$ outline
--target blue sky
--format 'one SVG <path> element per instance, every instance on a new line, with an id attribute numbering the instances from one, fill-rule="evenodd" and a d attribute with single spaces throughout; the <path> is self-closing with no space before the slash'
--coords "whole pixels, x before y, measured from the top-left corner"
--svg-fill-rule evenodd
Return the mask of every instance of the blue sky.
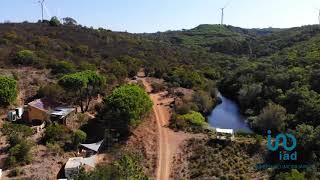
<path id="1" fill-rule="evenodd" d="M 228 4 L 225 10 L 225 23 L 230 25 L 248 28 L 281 27 L 291 27 L 318 23 L 318 10 L 315 8 L 320 8 L 320 0 L 221 0 L 45 0 L 46 7 L 45 16 L 47 20 L 50 16 L 67 17 L 72 17 L 77 20 L 80 24 L 97 28 L 101 27 L 117 31 L 140 32 L 151 32 L 171 30 L 187 29 L 192 28 L 200 24 L 216 24 L 220 22 L 220 12 L 219 8 Z M 8 21 L 15 22 L 21 22 L 25 20 L 34 22 L 41 18 L 41 13 L 39 3 L 35 0 L 1 0 L 0 5 L 0 22 Z"/>

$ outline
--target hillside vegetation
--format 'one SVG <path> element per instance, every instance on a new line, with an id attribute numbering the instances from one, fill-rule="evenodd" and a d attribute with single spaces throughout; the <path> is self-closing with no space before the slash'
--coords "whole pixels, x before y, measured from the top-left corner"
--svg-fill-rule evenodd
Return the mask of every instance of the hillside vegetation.
<path id="1" fill-rule="evenodd" d="M 217 100 L 215 96 L 216 89 L 226 96 L 236 101 L 240 106 L 242 113 L 248 117 L 251 128 L 258 134 L 265 135 L 268 129 L 277 132 L 294 132 L 297 138 L 299 154 L 313 154 L 313 156 L 305 156 L 303 160 L 312 166 L 315 170 L 311 172 L 306 172 L 307 177 L 319 177 L 319 170 L 320 104 L 320 26 L 313 25 L 286 29 L 244 29 L 230 26 L 212 25 L 201 25 L 193 29 L 150 34 L 133 34 L 121 32 L 114 32 L 104 29 L 94 29 L 71 24 L 62 25 L 55 21 L 40 23 L 10 23 L 0 24 L 0 67 L 4 69 L 10 68 L 31 67 L 41 69 L 49 69 L 54 80 L 60 80 L 61 86 L 64 78 L 83 80 L 85 88 L 89 89 L 88 78 L 74 78 L 93 71 L 100 72 L 95 76 L 108 91 L 99 93 L 107 96 L 117 86 L 122 84 L 126 78 L 135 76 L 140 68 L 144 68 L 147 75 L 164 79 L 168 87 L 180 87 L 191 89 L 195 95 L 188 98 L 182 96 L 183 102 L 188 105 L 176 109 L 178 123 L 174 126 L 184 129 L 200 129 L 198 128 L 187 128 L 188 124 L 195 126 L 200 126 L 204 125 L 203 119 L 198 112 L 204 115 L 208 113 Z M 122 124 L 127 135 L 128 125 L 135 126 L 142 116 L 141 109 L 150 109 L 152 103 L 148 103 L 131 114 L 119 113 L 126 117 Z M 97 107 L 101 123 L 110 118 L 101 111 L 110 104 L 118 104 L 108 96 L 103 107 Z M 55 84 L 48 87 L 41 88 L 59 97 L 64 91 Z M 201 119 L 196 121 L 189 120 L 190 113 Z M 251 171 L 245 169 L 240 174 L 245 175 Z M 91 94 L 83 98 L 91 100 Z M 117 94 L 127 95 L 120 90 Z M 8 98 L 10 103 L 15 94 Z M 122 112 L 115 108 L 114 113 Z M 128 87 L 135 91 L 136 87 Z M 313 134 L 308 137 L 303 134 Z M 92 92 L 95 96 L 98 92 Z M 105 133 L 103 128 L 101 135 Z"/>

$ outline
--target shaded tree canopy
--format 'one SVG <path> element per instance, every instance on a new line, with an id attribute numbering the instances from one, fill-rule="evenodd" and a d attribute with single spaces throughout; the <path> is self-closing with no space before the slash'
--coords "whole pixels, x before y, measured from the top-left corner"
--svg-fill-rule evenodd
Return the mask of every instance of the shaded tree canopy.
<path id="1" fill-rule="evenodd" d="M 74 19 L 70 17 L 67 17 L 63 18 L 63 24 L 68 25 L 77 25 L 77 21 Z"/>
<path id="2" fill-rule="evenodd" d="M 136 85 L 124 85 L 115 89 L 105 100 L 106 105 L 110 108 L 111 108 L 113 112 L 115 112 L 119 113 L 122 118 L 126 120 L 131 124 L 133 125 L 137 122 L 141 120 L 141 118 L 151 110 L 153 104 L 150 98 L 146 92 L 140 87 Z"/>
<path id="3" fill-rule="evenodd" d="M 49 22 L 50 25 L 53 26 L 59 26 L 61 24 L 59 20 L 56 16 L 55 16 L 51 18 Z"/>
<path id="4" fill-rule="evenodd" d="M 284 128 L 286 123 L 285 121 L 287 120 L 286 109 L 280 105 L 271 103 L 269 103 L 266 107 L 262 109 L 261 113 L 259 114 L 255 123 L 255 126 L 266 133 L 268 129 L 269 130 L 279 132 L 281 132 Z"/>
<path id="5" fill-rule="evenodd" d="M 94 71 L 86 70 L 88 71 L 84 71 L 71 74 L 63 76 L 59 81 L 58 83 L 73 97 L 74 101 L 74 103 L 78 104 L 81 108 L 82 112 L 84 112 L 88 110 L 90 103 L 92 100 L 92 98 L 96 96 L 104 90 L 106 83 L 106 78 L 103 76 Z"/>

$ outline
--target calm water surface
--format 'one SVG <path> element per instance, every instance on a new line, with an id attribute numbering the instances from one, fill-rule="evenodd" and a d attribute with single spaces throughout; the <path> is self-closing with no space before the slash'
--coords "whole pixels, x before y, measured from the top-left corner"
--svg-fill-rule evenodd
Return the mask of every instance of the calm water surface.
<path id="1" fill-rule="evenodd" d="M 219 93 L 218 92 L 218 97 L 221 99 L 222 103 L 216 106 L 211 113 L 211 114 L 208 118 L 209 123 L 212 127 L 219 128 L 228 129 L 232 129 L 235 131 L 239 131 L 239 130 L 247 132 L 252 132 L 245 121 L 244 117 L 239 113 L 239 109 L 238 105 L 234 102 L 224 97 Z"/>

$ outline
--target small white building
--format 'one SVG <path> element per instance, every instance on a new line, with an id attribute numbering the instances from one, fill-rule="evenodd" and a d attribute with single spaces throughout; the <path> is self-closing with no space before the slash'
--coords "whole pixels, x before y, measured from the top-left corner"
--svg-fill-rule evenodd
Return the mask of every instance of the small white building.
<path id="1" fill-rule="evenodd" d="M 228 139 L 233 140 L 234 138 L 234 130 L 232 129 L 226 129 L 216 128 L 217 138 L 218 139 L 222 140 L 226 140 Z"/>
<path id="2" fill-rule="evenodd" d="M 85 158 L 81 157 L 77 157 L 69 158 L 69 159 L 65 165 L 65 169 L 64 167 L 65 173 L 65 177 L 69 179 L 70 178 L 74 175 L 78 174 L 80 169 L 81 168 L 85 166 L 92 168 L 96 167 L 95 166 L 96 160 L 96 156 L 90 156 L 92 157 Z"/>
<path id="3" fill-rule="evenodd" d="M 66 164 L 64 170 L 65 168 L 65 177 L 69 179 L 70 178 L 74 175 L 78 173 L 82 165 L 82 162 L 83 158 L 81 157 L 75 157 L 73 158 L 69 158 L 69 159 Z"/>

